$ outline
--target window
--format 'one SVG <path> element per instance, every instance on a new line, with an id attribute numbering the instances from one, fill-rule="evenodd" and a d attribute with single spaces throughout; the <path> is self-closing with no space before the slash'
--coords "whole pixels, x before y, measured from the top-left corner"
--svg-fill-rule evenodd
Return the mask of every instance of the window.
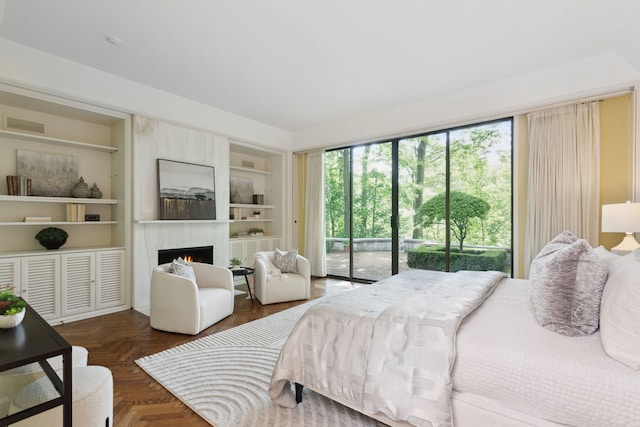
<path id="1" fill-rule="evenodd" d="M 462 269 L 511 271 L 512 215 L 512 118 L 380 142 L 329 151 L 325 154 L 325 186 L 326 202 L 325 217 L 327 249 L 327 271 L 329 275 L 365 281 L 375 281 L 411 267 L 448 271 L 456 271 Z"/>

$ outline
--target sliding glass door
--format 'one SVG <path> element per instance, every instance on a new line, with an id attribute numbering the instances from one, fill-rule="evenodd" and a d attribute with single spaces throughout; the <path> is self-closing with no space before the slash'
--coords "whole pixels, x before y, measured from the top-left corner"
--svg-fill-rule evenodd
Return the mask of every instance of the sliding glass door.
<path id="1" fill-rule="evenodd" d="M 431 245 L 444 247 L 446 243 L 446 235 L 441 232 L 444 228 L 440 223 L 434 227 L 425 227 L 425 218 L 421 209 L 427 201 L 440 194 L 446 193 L 447 161 L 447 133 L 437 133 L 403 139 L 399 141 L 398 171 L 399 181 L 399 271 L 405 270 L 409 268 L 408 254 L 426 243 Z M 436 213 L 444 218 L 445 211 L 444 205 L 436 207 Z"/>
<path id="2" fill-rule="evenodd" d="M 393 145 L 389 142 L 385 142 L 352 148 L 352 201 L 351 205 L 352 215 L 352 273 L 351 277 L 356 280 L 373 281 L 390 276 L 392 272 L 392 237 L 391 233 L 392 199 L 392 164 L 391 157 Z"/>
<path id="3" fill-rule="evenodd" d="M 376 281 L 409 268 L 455 271 L 463 269 L 511 271 L 512 199 L 512 119 L 506 119 L 382 142 L 330 151 L 325 154 L 327 269 L 329 275 L 364 281 Z"/>

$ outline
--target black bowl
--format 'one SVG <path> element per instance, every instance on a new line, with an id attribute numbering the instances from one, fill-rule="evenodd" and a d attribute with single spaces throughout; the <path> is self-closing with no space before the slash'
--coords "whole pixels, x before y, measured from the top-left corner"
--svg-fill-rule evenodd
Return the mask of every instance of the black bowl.
<path id="1" fill-rule="evenodd" d="M 62 240 L 39 240 L 39 243 L 47 249 L 50 250 L 54 249 L 58 249 L 66 242 L 66 238 Z"/>

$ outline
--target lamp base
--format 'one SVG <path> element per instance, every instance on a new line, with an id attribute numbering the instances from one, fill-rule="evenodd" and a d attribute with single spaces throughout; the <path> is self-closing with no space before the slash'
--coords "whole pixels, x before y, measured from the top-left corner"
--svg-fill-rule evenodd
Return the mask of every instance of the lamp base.
<path id="1" fill-rule="evenodd" d="M 640 248 L 640 243 L 634 238 L 633 233 L 627 233 L 623 239 L 620 244 L 612 248 L 611 247 L 611 251 L 621 252 L 629 252 L 634 250 Z"/>

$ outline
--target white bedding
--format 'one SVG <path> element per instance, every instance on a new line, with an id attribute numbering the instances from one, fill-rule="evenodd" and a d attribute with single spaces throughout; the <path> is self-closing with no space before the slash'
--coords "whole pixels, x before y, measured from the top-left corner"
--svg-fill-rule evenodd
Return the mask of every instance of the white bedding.
<path id="1" fill-rule="evenodd" d="M 457 356 L 452 375 L 454 392 L 471 396 L 479 396 L 500 406 L 510 408 L 541 419 L 572 426 L 640 426 L 640 371 L 635 371 L 609 357 L 604 351 L 598 333 L 583 337 L 565 337 L 541 327 L 535 321 L 528 293 L 528 281 L 505 278 L 485 302 L 465 319 L 458 330 Z"/>
<path id="2" fill-rule="evenodd" d="M 394 421 L 423 426 L 443 426 L 451 424 L 451 366 L 455 357 L 455 332 L 462 319 L 482 302 L 504 276 L 497 272 L 471 272 L 445 273 L 421 270 L 411 270 L 379 282 L 375 285 L 327 298 L 309 309 L 296 325 L 283 347 L 273 373 L 269 394 L 275 402 L 283 406 L 295 407 L 295 401 L 288 383 L 295 381 L 372 416 L 384 416 Z"/>

